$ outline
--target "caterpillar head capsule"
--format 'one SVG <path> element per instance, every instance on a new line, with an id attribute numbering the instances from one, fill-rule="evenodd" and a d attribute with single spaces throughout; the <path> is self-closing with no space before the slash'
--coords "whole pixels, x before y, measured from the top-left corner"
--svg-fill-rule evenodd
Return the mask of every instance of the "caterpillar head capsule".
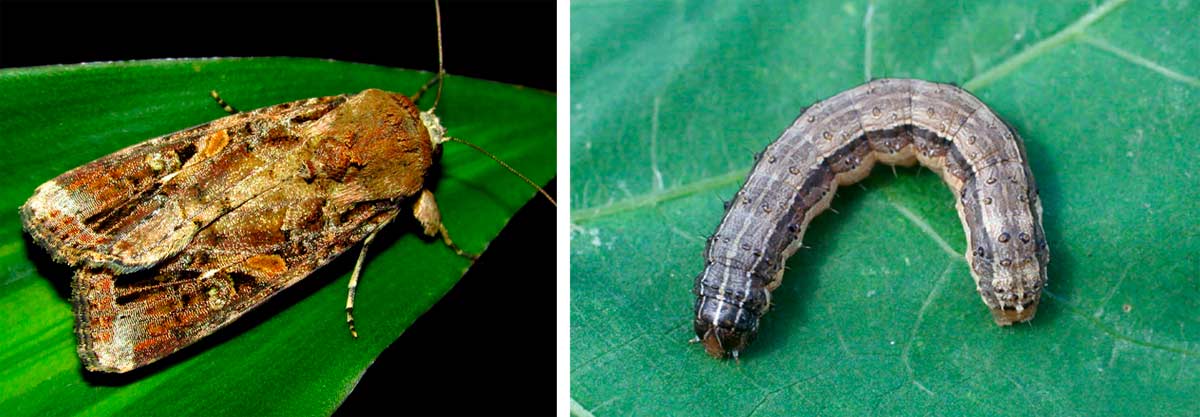
<path id="1" fill-rule="evenodd" d="M 707 354 L 715 358 L 722 359 L 726 357 L 737 359 L 739 354 L 756 336 L 756 329 L 747 330 L 734 328 L 727 328 L 697 319 L 694 323 L 697 336 L 693 341 L 702 343 Z"/>
<path id="2" fill-rule="evenodd" d="M 1045 263 L 1039 262 L 1031 257 L 1018 264 L 1002 262 L 993 266 L 993 278 L 989 285 L 981 286 L 981 293 L 992 314 L 994 320 L 998 325 L 1005 326 L 1028 321 L 1035 316 L 1039 302 L 1043 283 L 1046 282 L 1046 270 Z"/>
<path id="3" fill-rule="evenodd" d="M 715 358 L 736 357 L 756 336 L 760 318 L 769 304 L 769 293 L 755 280 L 719 264 L 710 264 L 697 281 L 697 285 L 694 290 L 697 295 L 693 325 L 696 337 L 693 341 L 702 343 L 707 353 Z M 740 275 L 737 284 L 725 279 Z"/>

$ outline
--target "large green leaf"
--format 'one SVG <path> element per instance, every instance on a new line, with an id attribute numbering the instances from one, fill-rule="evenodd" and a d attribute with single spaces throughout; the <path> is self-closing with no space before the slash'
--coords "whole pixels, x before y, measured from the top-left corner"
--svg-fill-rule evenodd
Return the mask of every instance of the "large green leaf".
<path id="1" fill-rule="evenodd" d="M 829 1 L 686 4 L 675 2 L 577 2 L 572 5 L 571 190 L 571 380 L 574 413 L 602 415 L 749 415 L 876 414 L 1019 415 L 1194 414 L 1200 407 L 1200 170 L 1198 102 L 1200 98 L 1200 4 L 1170 1 L 928 2 Z M 794 256 L 756 342 L 736 361 L 715 361 L 691 344 L 692 281 L 702 268 L 703 241 L 721 219 L 723 198 L 731 197 L 752 165 L 751 155 L 772 141 L 805 106 L 874 77 L 910 77 L 957 83 L 979 96 L 1021 133 L 1043 198 L 1051 258 L 1048 286 L 1038 315 L 1030 324 L 997 328 L 975 291 L 963 256 L 964 236 L 947 189 L 929 170 L 880 168 L 860 186 L 845 187 L 807 232 L 805 247 Z"/>
<path id="2" fill-rule="evenodd" d="M 420 238 L 408 221 L 397 221 L 373 244 L 359 289 L 356 316 L 361 338 L 350 338 L 342 315 L 348 277 L 357 251 L 353 250 L 226 329 L 152 366 L 123 376 L 84 373 L 75 354 L 71 307 L 68 300 L 69 269 L 49 261 L 43 251 L 23 236 L 17 210 L 37 185 L 69 169 L 133 143 L 224 116 L 207 93 L 216 88 L 227 101 L 244 110 L 309 97 L 357 92 L 370 87 L 411 94 L 430 76 L 426 73 L 311 59 L 264 58 L 256 59 L 176 60 L 45 67 L 0 71 L 0 130 L 4 147 L 0 154 L 0 205 L 9 209 L 0 222 L 0 414 L 37 415 L 91 414 L 220 415 L 327 415 L 335 409 L 375 357 L 452 286 L 470 265 L 439 242 Z M 450 134 L 476 142 L 542 184 L 555 174 L 555 136 L 553 94 L 473 79 L 450 77 L 438 110 Z M 459 246 L 479 253 L 533 193 L 530 187 L 475 151 L 450 142 L 431 181 L 446 224 Z"/>

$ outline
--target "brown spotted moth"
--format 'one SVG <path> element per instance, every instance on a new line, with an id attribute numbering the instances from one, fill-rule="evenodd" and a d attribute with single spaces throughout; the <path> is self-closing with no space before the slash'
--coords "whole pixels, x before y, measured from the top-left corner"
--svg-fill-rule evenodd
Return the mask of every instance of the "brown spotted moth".
<path id="1" fill-rule="evenodd" d="M 1049 254 L 1042 225 L 1042 208 L 1021 138 L 979 99 L 955 86 L 912 79 L 879 79 L 840 93 L 807 109 L 763 152 L 706 245 L 704 270 L 695 280 L 694 342 L 702 342 L 708 354 L 718 358 L 738 355 L 756 336 L 760 319 L 769 308 L 771 292 L 781 284 L 786 259 L 798 249 L 809 221 L 828 207 L 837 187 L 852 184 L 867 176 L 876 161 L 891 165 L 911 165 L 917 162 L 939 174 L 957 197 L 956 207 L 967 237 L 967 260 L 978 291 L 998 326 L 1027 321 L 1034 316 L 1046 278 Z"/>
<path id="2" fill-rule="evenodd" d="M 349 286 L 346 314 L 350 332 L 356 336 L 352 313 L 355 290 L 367 248 L 378 232 L 408 207 L 426 235 L 441 238 L 453 251 L 473 259 L 453 243 L 442 219 L 427 177 L 442 143 L 452 140 L 482 151 L 474 145 L 447 135 L 432 107 L 422 112 L 415 102 L 436 81 L 440 98 L 444 71 L 441 64 L 440 8 L 435 5 L 439 19 L 439 73 L 413 97 L 371 88 L 356 94 L 311 98 L 238 113 L 214 95 L 230 115 L 199 126 L 147 140 L 71 170 L 39 186 L 19 210 L 26 232 L 58 261 L 75 267 L 71 298 L 76 317 L 77 351 L 87 370 L 122 373 L 159 360 L 220 329 L 361 242 L 362 246 Z M 534 183 L 485 151 L 488 155 L 554 201 Z"/>

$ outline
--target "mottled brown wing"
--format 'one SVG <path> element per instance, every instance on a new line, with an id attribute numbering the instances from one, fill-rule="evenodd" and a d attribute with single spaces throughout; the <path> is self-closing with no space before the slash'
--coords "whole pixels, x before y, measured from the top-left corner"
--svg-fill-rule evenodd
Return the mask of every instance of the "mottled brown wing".
<path id="1" fill-rule="evenodd" d="M 326 263 L 395 217 L 400 201 L 421 191 L 432 157 L 432 144 L 415 106 L 405 96 L 368 89 L 354 96 L 328 97 L 284 104 L 242 115 L 229 116 L 209 124 L 139 144 L 75 169 L 41 186 L 21 210 L 27 231 L 57 258 L 78 268 L 73 287 L 80 355 L 89 369 L 122 372 L 152 362 L 205 336 Z"/>
<path id="2" fill-rule="evenodd" d="M 123 372 L 157 360 L 190 344 L 231 322 L 276 293 L 302 279 L 393 219 L 399 211 L 397 205 L 387 200 L 362 203 L 336 217 L 325 212 L 329 201 L 301 181 L 280 186 L 232 211 L 200 231 L 182 252 L 147 270 L 122 276 L 96 267 L 77 271 L 73 288 L 80 356 L 89 369 L 113 372 Z"/>
<path id="3" fill-rule="evenodd" d="M 244 180 L 265 170 L 278 171 L 294 170 L 296 160 L 280 157 L 297 151 L 305 145 L 301 139 L 306 128 L 346 101 L 346 96 L 336 96 L 288 103 L 225 117 L 205 124 L 136 144 L 69 171 L 38 187 L 21 211 L 26 231 L 59 261 L 75 266 L 88 265 L 122 271 L 135 271 L 154 265 L 163 258 L 180 250 L 198 229 L 258 191 L 244 186 Z M 147 241 L 163 242 L 149 247 L 138 243 Z M 242 193 L 232 190 L 240 186 Z"/>

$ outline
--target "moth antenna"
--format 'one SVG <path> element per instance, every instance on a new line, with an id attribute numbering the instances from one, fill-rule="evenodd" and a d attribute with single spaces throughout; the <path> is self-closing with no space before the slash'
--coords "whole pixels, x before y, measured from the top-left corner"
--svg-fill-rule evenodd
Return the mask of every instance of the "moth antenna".
<path id="1" fill-rule="evenodd" d="M 470 147 L 484 154 L 523 180 L 543 195 L 553 205 L 557 207 L 556 201 L 541 187 L 497 157 L 489 152 L 476 145 L 461 139 L 453 137 L 446 137 L 446 139 L 460 143 Z"/>
<path id="2" fill-rule="evenodd" d="M 441 99 L 445 75 L 443 57 L 442 35 L 440 17 L 440 2 L 435 0 L 435 9 L 437 32 L 438 56 L 439 66 L 437 74 L 429 80 L 414 94 L 410 98 L 412 102 L 416 103 L 428 90 L 436 81 L 438 88 L 434 103 L 428 111 L 433 113 Z"/>
<path id="3" fill-rule="evenodd" d="M 440 12 L 440 2 L 435 0 L 435 9 L 437 33 L 438 45 L 438 57 L 439 65 L 437 77 L 438 83 L 438 88 L 434 103 L 429 111 L 431 112 L 436 109 L 442 95 L 445 75 L 443 59 L 443 53 L 442 36 Z"/>

